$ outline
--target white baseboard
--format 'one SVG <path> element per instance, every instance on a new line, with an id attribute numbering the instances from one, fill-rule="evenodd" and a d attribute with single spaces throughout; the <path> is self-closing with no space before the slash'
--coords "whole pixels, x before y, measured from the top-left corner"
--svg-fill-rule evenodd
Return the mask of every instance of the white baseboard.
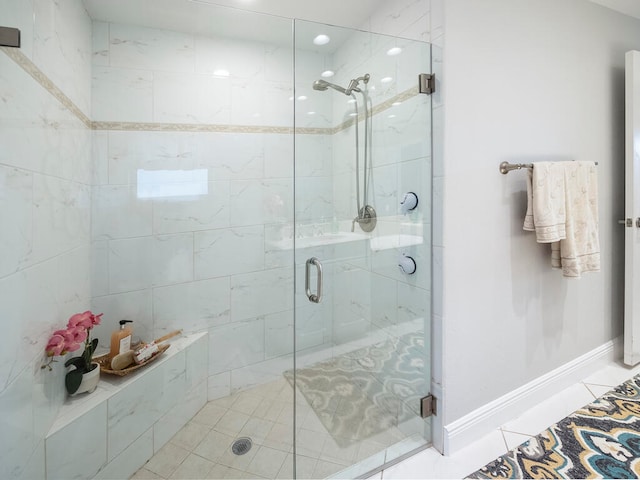
<path id="1" fill-rule="evenodd" d="M 580 381 L 594 371 L 612 361 L 621 358 L 622 337 L 618 337 L 593 350 L 530 382 L 475 410 L 455 421 L 444 426 L 444 434 L 443 443 L 445 455 L 450 455 L 520 415 L 530 408 L 561 390 L 570 386 Z"/>

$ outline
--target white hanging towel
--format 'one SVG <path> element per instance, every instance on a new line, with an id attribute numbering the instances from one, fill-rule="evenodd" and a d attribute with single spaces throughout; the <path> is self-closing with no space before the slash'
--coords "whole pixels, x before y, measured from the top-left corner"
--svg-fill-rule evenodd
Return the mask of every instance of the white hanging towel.
<path id="1" fill-rule="evenodd" d="M 564 276 L 578 278 L 585 272 L 595 272 L 600 270 L 600 255 L 598 225 L 597 174 L 595 162 L 536 162 L 527 177 L 528 204 L 523 230 L 535 231 L 538 243 L 551 243 L 551 263 L 553 268 L 561 268 Z"/>

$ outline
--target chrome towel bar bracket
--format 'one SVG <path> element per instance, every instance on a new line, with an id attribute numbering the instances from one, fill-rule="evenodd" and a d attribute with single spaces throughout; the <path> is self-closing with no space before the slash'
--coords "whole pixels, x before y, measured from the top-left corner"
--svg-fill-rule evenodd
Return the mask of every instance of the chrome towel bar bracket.
<path id="1" fill-rule="evenodd" d="M 524 168 L 533 168 L 533 164 L 525 164 L 521 163 L 517 164 L 512 164 L 508 162 L 504 161 L 499 165 L 500 172 L 503 174 L 506 174 L 513 170 L 518 170 Z"/>

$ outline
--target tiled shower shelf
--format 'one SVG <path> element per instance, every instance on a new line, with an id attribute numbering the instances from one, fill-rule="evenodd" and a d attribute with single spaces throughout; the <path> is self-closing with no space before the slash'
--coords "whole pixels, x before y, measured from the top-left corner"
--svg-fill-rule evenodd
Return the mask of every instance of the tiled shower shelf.
<path id="1" fill-rule="evenodd" d="M 196 333 L 173 340 L 170 347 L 153 363 L 123 377 L 113 376 L 102 373 L 98 387 L 93 393 L 67 398 L 45 440 L 47 480 L 70 478 L 128 478 L 155 453 L 206 403 L 207 395 L 208 333 Z M 72 450 L 68 449 L 69 444 L 78 438 L 92 439 Z"/>
<path id="2" fill-rule="evenodd" d="M 47 436 L 50 436 L 59 430 L 101 403 L 106 401 L 121 390 L 136 381 L 142 376 L 161 366 L 163 364 L 172 357 L 200 338 L 207 335 L 205 333 L 198 333 L 185 336 L 173 341 L 167 351 L 162 354 L 162 358 L 160 358 L 146 367 L 138 370 L 131 374 L 120 377 L 100 372 L 100 382 L 97 389 L 92 393 L 81 394 L 76 397 L 68 397 L 62 405 L 60 411 Z"/>

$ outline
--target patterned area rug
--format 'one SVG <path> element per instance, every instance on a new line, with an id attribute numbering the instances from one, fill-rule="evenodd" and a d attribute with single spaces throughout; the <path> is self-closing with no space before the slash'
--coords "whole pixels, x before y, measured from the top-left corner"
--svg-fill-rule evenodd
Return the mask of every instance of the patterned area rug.
<path id="1" fill-rule="evenodd" d="M 419 414 L 419 399 L 427 390 L 424 369 L 425 362 L 424 337 L 423 333 L 411 333 L 367 347 L 297 370 L 296 380 L 298 388 L 332 437 L 340 447 L 345 447 L 381 432 Z M 293 385 L 293 370 L 284 372 L 285 377 Z"/>
<path id="2" fill-rule="evenodd" d="M 640 478 L 640 374 L 590 404 L 567 417 L 540 434 L 470 475 L 468 478 L 573 478 L 612 478 L 616 479 L 629 478 Z"/>

